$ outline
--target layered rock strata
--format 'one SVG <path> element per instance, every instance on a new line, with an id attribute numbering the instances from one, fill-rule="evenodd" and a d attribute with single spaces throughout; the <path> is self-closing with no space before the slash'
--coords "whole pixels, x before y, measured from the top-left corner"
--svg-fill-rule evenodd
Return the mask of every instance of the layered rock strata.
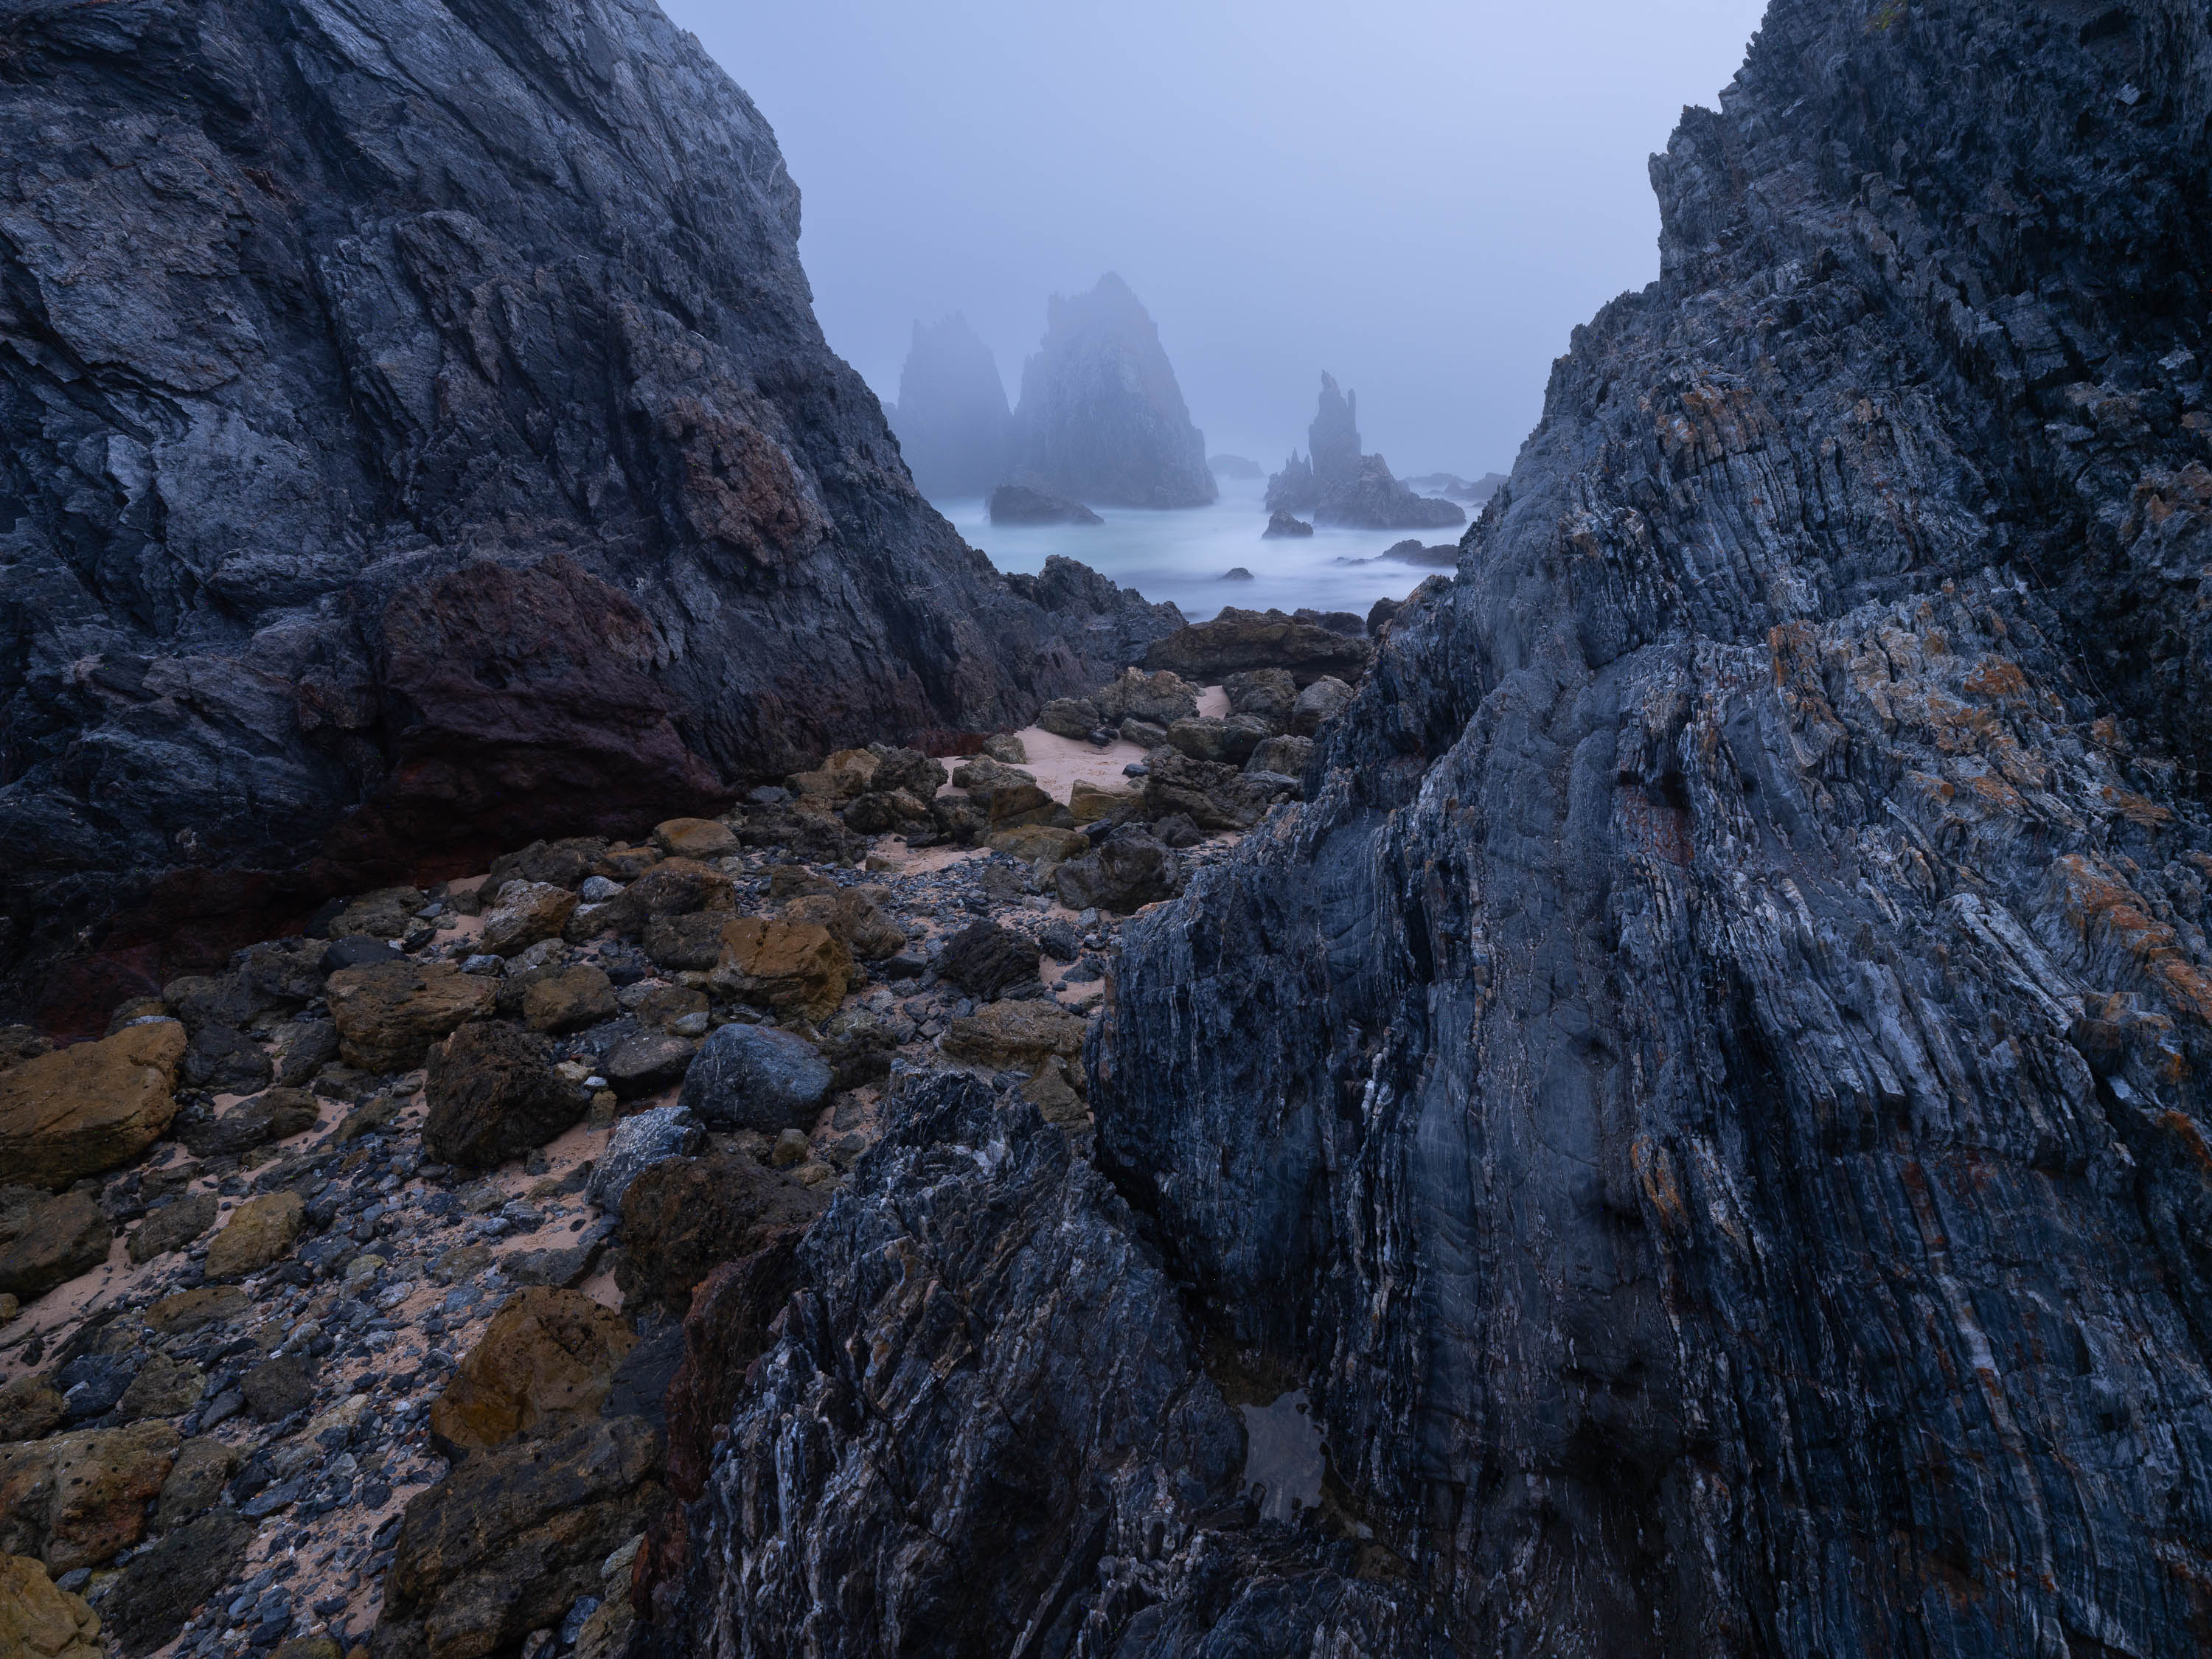
<path id="1" fill-rule="evenodd" d="M 1653 172 L 1663 216 L 1662 278 L 1577 331 L 1534 438 L 1465 545 L 1457 580 L 1425 582 L 1390 620 L 1357 699 L 1316 737 L 1305 789 L 1172 907 L 1135 921 L 1090 1060 L 1101 1161 L 1136 1217 L 1101 1207 L 1079 1229 L 1138 1226 L 1186 1294 L 1144 1352 L 1200 1402 L 1231 1376 L 1304 1391 L 1327 1447 L 1320 1504 L 1277 1521 L 1257 1502 L 1198 1517 L 1170 1501 L 1219 1490 L 1218 1457 L 1153 1411 L 1131 1435 L 1044 1436 L 1011 1491 L 1066 1492 L 1059 1515 L 1101 1514 L 1112 1544 L 1039 1543 L 1059 1567 L 1004 1628 L 1030 1652 L 1462 1654 L 2100 1655 L 2193 1650 L 2212 1626 L 2212 1267 L 2202 1243 L 2212 1218 L 2212 959 L 2201 927 L 2212 828 L 2203 799 L 2200 585 L 2212 538 L 2205 380 L 2212 51 L 2201 7 L 1776 3 L 1720 112 L 1691 112 Z M 1023 1197 L 1018 1126 L 946 1129 L 937 1212 L 854 1193 L 822 1253 L 696 1522 L 690 1609 L 725 1652 L 854 1642 L 857 1608 L 796 1594 L 799 1564 L 869 1563 L 870 1613 L 915 1607 L 939 1563 L 997 1559 L 975 1510 L 923 1537 L 911 1506 L 988 1476 L 1009 1399 L 981 1386 L 1068 1293 L 1056 1267 L 971 1305 L 993 1240 L 1062 1237 L 1067 1185 Z M 1282 1589 L 1341 1560 L 1360 1620 L 1325 1631 Z M 1230 1563 L 1195 1622 L 1176 1566 L 1212 1540 Z M 912 1487 L 886 1451 L 885 1420 L 921 1422 Z M 1135 1472 L 1156 1510 L 1129 1541 L 1117 1481 Z M 1064 1397 L 1125 1374 L 1116 1346 L 1060 1383 Z M 1124 1625 L 1109 1598 L 1128 1572 L 1153 1605 Z M 995 1179 L 1013 1216 L 955 1194 Z M 946 1231 L 956 1203 L 989 1226 Z"/>
<path id="2" fill-rule="evenodd" d="M 161 951 L 189 933 L 241 944 L 312 894 L 401 876 L 425 850 L 465 862 L 539 834 L 635 830 L 747 780 L 886 731 L 1017 725 L 1043 699 L 1097 682 L 1089 617 L 1044 611 L 1015 594 L 917 495 L 872 394 L 823 344 L 796 252 L 800 202 L 764 120 L 693 40 L 641 0 L 597 0 L 572 10 L 503 0 L 430 16 L 390 4 L 80 8 L 41 1 L 11 11 L 0 78 L 0 955 L 22 964 L 94 943 L 98 971 L 3 993 L 91 1007 L 184 966 Z"/>

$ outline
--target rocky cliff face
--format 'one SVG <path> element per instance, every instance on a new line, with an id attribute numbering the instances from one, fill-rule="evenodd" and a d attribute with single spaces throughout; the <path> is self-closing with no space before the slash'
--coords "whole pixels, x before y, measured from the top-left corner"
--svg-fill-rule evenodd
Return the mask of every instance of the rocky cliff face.
<path id="1" fill-rule="evenodd" d="M 1282 471 L 1271 477 L 1265 503 L 1271 511 L 1311 514 L 1318 522 L 1370 528 L 1434 528 L 1465 523 L 1466 513 L 1448 501 L 1420 497 L 1394 477 L 1382 455 L 1363 455 L 1357 422 L 1357 393 L 1344 393 L 1333 376 L 1324 372 L 1316 416 L 1310 427 L 1308 455 L 1292 454 Z"/>
<path id="2" fill-rule="evenodd" d="M 1155 325 L 1127 283 L 1109 272 L 1091 292 L 1071 299 L 1055 295 L 1048 303 L 1047 331 L 1039 350 L 1024 366 L 1021 400 L 1015 416 L 1015 465 L 1019 479 L 1091 504 L 1167 508 L 1201 506 L 1218 499 L 1218 487 L 1206 463 L 1203 435 L 1193 424 Z"/>
<path id="3" fill-rule="evenodd" d="M 1012 416 L 994 355 L 957 313 L 932 327 L 915 324 L 912 344 L 902 373 L 897 405 L 890 414 L 905 460 L 918 488 L 938 501 L 985 496 L 1009 477 Z"/>
<path id="4" fill-rule="evenodd" d="M 824 346 L 795 252 L 799 200 L 759 113 L 691 40 L 640 0 L 477 0 L 428 15 L 374 0 L 168 7 L 124 0 L 107 5 L 17 4 L 0 28 L 0 951 L 16 964 L 91 945 L 106 955 L 89 1000 L 158 977 L 179 927 L 253 930 L 311 894 L 398 872 L 441 842 L 463 861 L 522 835 L 627 825 L 839 744 L 897 728 L 1014 723 L 1042 699 L 1097 683 L 1085 626 L 1023 603 L 916 495 L 871 394 Z"/>
<path id="5" fill-rule="evenodd" d="M 1307 1389 L 1327 1441 L 1322 1502 L 1280 1523 L 1239 1504 L 1200 1442 L 1164 1450 L 1170 1419 L 1149 1413 L 1141 1436 L 1036 1438 L 1040 1467 L 965 1457 L 1018 1494 L 1091 1491 L 1113 1544 L 1057 1551 L 1028 1631 L 1086 1597 L 1094 1613 L 1058 1653 L 1304 1652 L 1314 1622 L 1285 1590 L 1338 1563 L 1365 1622 L 1331 1630 L 1328 1652 L 1528 1654 L 2096 1656 L 2196 1650 L 2212 1639 L 2212 1095 L 2200 584 L 2212 543 L 2205 382 L 2212 47 L 2201 4 L 1776 3 L 1720 113 L 1691 112 L 1652 171 L 1664 215 L 1662 279 L 1578 330 L 1512 477 L 1466 538 L 1456 580 L 1433 579 L 1396 616 L 1356 702 L 1320 736 L 1306 789 L 1175 905 L 1134 925 L 1091 1060 L 1100 1157 L 1182 1295 L 1191 1335 L 1084 1361 L 1087 1376 L 1178 1367 L 1194 1402 L 1233 1376 Z M 943 1462 L 903 1488 L 874 1425 L 951 1396 L 902 1379 L 984 1373 L 1063 1281 L 1000 1308 L 964 1294 L 983 1252 L 934 1249 L 905 1247 L 896 1303 L 855 1264 L 778 1350 L 784 1427 L 744 1407 L 709 1511 L 696 1606 L 767 1614 L 744 1643 L 819 1631 L 756 1570 L 792 1507 L 842 1505 L 838 1558 L 914 1606 L 905 1543 Z M 1236 1641 L 1188 1620 L 1177 1565 L 1209 1547 L 1232 1561 L 1210 1593 Z M 1016 1145 L 968 1127 L 961 1181 L 1018 1182 Z M 1149 1479 L 1159 1525 L 1130 1528 L 1116 1478 Z M 1127 1618 L 1111 1589 L 1135 1579 L 1158 1611 Z M 1007 1201 L 1048 1231 L 1071 1198 Z"/>

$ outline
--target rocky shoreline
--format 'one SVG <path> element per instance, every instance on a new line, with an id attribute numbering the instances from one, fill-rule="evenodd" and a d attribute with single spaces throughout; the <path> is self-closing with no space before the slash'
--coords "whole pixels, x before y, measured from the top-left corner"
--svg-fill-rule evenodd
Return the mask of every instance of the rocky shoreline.
<path id="1" fill-rule="evenodd" d="M 797 1278 L 794 1248 L 882 1145 L 884 1167 L 941 1142 L 942 1114 L 1024 1115 L 1063 1174 L 1092 1142 L 1082 1053 L 1130 915 L 1170 898 L 1300 783 L 1313 732 L 1351 693 L 1314 665 L 1359 661 L 1340 637 L 1284 618 L 1257 647 L 1233 620 L 1212 626 L 1212 653 L 1272 652 L 1297 667 L 1248 671 L 1212 687 L 1136 670 L 950 764 L 908 749 L 845 750 L 716 818 L 669 820 L 635 845 L 595 836 L 532 843 L 473 878 L 333 901 L 309 925 L 112 1010 L 106 1036 L 62 1048 L 19 1026 L 0 1039 L 0 1631 L 71 1632 L 45 1654 L 374 1656 L 622 1654 L 638 1611 L 667 1613 L 684 1503 L 698 1500 L 737 1380 Z"/>

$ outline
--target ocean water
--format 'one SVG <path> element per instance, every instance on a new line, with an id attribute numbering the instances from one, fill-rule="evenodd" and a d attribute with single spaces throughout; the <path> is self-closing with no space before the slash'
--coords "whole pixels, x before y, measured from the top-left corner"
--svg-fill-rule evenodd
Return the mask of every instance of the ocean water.
<path id="1" fill-rule="evenodd" d="M 1078 560 L 1152 601 L 1172 600 L 1192 623 L 1209 619 L 1224 606 L 1355 611 L 1363 617 L 1379 598 L 1403 599 L 1435 569 L 1393 562 L 1354 566 L 1411 536 L 1433 545 L 1456 541 L 1462 530 L 1450 527 L 1419 532 L 1364 531 L 1317 526 L 1314 537 L 1263 541 L 1265 480 L 1221 480 L 1221 498 L 1209 507 L 1171 511 L 1098 507 L 1105 524 L 1094 526 L 994 526 L 982 500 L 940 501 L 933 503 L 1002 571 L 1035 574 L 1054 553 Z M 1253 580 L 1224 580 L 1225 571 L 1242 567 Z"/>

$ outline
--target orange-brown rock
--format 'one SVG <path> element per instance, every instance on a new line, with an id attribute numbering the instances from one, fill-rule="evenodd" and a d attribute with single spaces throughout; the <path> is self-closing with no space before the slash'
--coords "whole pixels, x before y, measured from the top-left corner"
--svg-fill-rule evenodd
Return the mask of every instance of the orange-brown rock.
<path id="1" fill-rule="evenodd" d="M 946 1055 L 994 1070 L 1018 1069 L 1036 1071 L 1055 1055 L 1064 1061 L 1079 1062 L 1086 1022 L 1047 1001 L 1018 1000 L 994 1003 L 977 1011 L 972 1017 L 953 1021 L 941 1044 Z"/>
<path id="2" fill-rule="evenodd" d="M 11 1555 L 0 1557 L 0 1652 L 14 1659 L 104 1659 L 100 1618 L 79 1595 L 60 1589 L 50 1577 L 45 1566 L 36 1560 Z"/>
<path id="3" fill-rule="evenodd" d="M 83 1431 L 26 1443 L 0 1446 L 0 1553 L 39 1557 L 57 1574 L 83 1565 L 99 1565 L 144 1535 L 149 1500 L 157 1498 L 173 1463 L 181 1440 L 175 1429 L 164 1422 L 147 1421 L 113 1430 Z"/>
<path id="4" fill-rule="evenodd" d="M 715 985 L 733 995 L 818 1023 L 836 1009 L 849 986 L 854 969 L 852 954 L 827 927 L 816 923 L 744 917 L 723 928 L 721 957 L 713 973 Z"/>
<path id="5" fill-rule="evenodd" d="M 558 1432 L 596 1416 L 611 1388 L 615 1371 L 638 1340 L 620 1316 L 577 1291 L 532 1286 L 521 1291 L 495 1316 L 430 1410 L 430 1427 L 438 1438 L 463 1452 L 486 1449 L 526 1434 Z"/>
<path id="6" fill-rule="evenodd" d="M 457 965 L 444 963 L 424 964 L 402 961 L 340 969 L 329 980 L 325 993 L 340 1038 L 341 1054 L 348 1065 L 374 1072 L 401 1071 L 422 1064 L 430 1045 L 469 1020 L 490 1013 L 496 1001 L 496 985 L 489 978 L 463 974 Z"/>
<path id="7" fill-rule="evenodd" d="M 289 1254 L 301 1229 L 304 1204 L 299 1194 L 288 1190 L 259 1195 L 242 1204 L 210 1243 L 204 1266 L 208 1276 L 214 1279 L 236 1278 L 260 1271 Z"/>
<path id="8" fill-rule="evenodd" d="M 59 1189 L 81 1176 L 117 1168 L 138 1156 L 164 1132 L 176 1111 L 172 1092 L 188 1038 L 181 1024 L 164 1020 L 126 1027 L 112 1036 L 39 1056 L 0 1073 L 0 1169 L 9 1181 Z"/>

